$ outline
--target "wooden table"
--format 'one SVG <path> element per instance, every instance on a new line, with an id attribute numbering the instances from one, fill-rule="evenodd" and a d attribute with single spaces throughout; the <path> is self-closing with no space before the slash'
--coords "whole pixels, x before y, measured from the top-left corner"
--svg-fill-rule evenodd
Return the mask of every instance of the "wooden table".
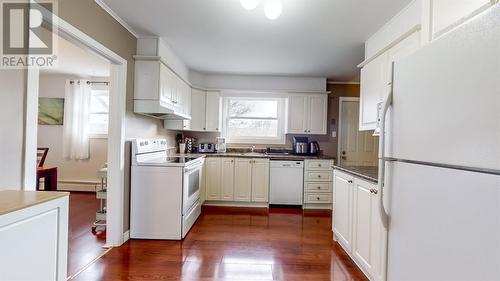
<path id="1" fill-rule="evenodd" d="M 44 190 L 47 191 L 57 191 L 57 167 L 52 168 L 38 167 L 37 170 L 37 177 L 36 190 L 39 190 L 40 180 L 42 178 L 44 178 Z"/>

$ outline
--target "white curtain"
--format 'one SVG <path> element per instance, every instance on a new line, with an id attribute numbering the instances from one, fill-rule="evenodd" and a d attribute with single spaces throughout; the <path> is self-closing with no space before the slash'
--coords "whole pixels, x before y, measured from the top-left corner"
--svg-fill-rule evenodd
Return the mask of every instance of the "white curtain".
<path id="1" fill-rule="evenodd" d="M 89 159 L 89 119 L 90 113 L 91 87 L 87 80 L 67 80 L 66 82 L 64 108 L 63 143 L 63 155 L 66 159 L 77 160 L 84 160 Z"/>

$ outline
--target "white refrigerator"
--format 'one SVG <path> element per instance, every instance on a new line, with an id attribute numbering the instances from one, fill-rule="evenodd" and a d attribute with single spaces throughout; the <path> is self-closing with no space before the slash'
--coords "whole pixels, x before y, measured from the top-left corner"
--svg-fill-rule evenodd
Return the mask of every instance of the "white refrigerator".
<path id="1" fill-rule="evenodd" d="M 379 185 L 383 193 L 380 215 L 387 227 L 387 280 L 393 281 L 416 280 L 500 280 L 500 4 L 489 11 L 428 45 L 409 57 L 395 64 L 392 91 L 382 108 L 381 121 Z"/>

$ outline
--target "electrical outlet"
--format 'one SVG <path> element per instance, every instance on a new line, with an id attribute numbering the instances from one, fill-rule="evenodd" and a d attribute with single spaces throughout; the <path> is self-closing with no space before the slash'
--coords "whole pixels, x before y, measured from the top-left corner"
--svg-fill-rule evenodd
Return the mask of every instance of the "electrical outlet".
<path id="1" fill-rule="evenodd" d="M 335 138 L 337 137 L 337 132 L 336 131 L 332 131 L 332 137 Z"/>

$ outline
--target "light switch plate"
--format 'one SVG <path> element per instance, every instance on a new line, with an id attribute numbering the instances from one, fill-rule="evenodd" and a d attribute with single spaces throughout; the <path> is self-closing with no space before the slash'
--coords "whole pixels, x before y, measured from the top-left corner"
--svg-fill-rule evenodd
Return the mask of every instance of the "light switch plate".
<path id="1" fill-rule="evenodd" d="M 332 137 L 335 138 L 337 137 L 337 132 L 336 131 L 332 131 Z"/>

